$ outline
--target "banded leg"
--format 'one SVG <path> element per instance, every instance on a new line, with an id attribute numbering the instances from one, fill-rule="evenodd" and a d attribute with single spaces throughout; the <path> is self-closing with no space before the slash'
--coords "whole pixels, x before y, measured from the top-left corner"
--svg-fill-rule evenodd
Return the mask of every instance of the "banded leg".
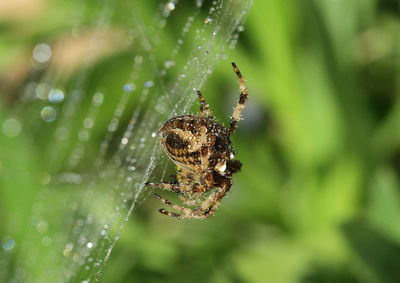
<path id="1" fill-rule="evenodd" d="M 235 108 L 232 116 L 230 122 L 230 128 L 228 132 L 233 133 L 237 127 L 238 121 L 239 123 L 241 113 L 244 108 L 244 104 L 245 104 L 248 98 L 248 93 L 246 89 L 246 84 L 245 80 L 240 71 L 237 67 L 235 63 L 231 63 L 237 76 L 239 81 L 240 96 L 237 104 Z"/>
<path id="2" fill-rule="evenodd" d="M 178 211 L 182 212 L 184 216 L 191 214 L 193 212 L 191 209 L 181 206 L 174 204 L 170 201 L 169 200 L 164 198 L 157 194 L 154 194 L 155 197 L 159 200 L 165 204 Z M 168 211 L 163 208 L 162 208 L 158 210 L 160 211 L 159 212 L 165 215 L 180 218 L 182 218 L 182 215 L 177 213 L 171 212 Z"/>
<path id="3" fill-rule="evenodd" d="M 180 215 L 180 214 L 173 213 L 169 212 L 164 209 L 160 209 L 159 211 L 164 214 L 170 216 L 176 217 L 180 219 L 204 219 L 214 215 L 215 212 L 222 199 L 230 189 L 232 183 L 227 182 L 215 192 L 208 197 L 198 208 L 193 210 L 185 208 L 185 213 Z M 173 207 L 174 209 L 179 210 L 178 208 Z M 168 205 L 168 203 L 164 203 Z"/>
<path id="4" fill-rule="evenodd" d="M 179 184 L 173 184 L 165 182 L 160 183 L 156 183 L 148 182 L 149 183 L 145 183 L 145 186 L 153 188 L 158 188 L 169 191 L 175 192 L 179 194 L 182 194 L 182 192 L 181 188 L 184 187 L 183 185 Z"/>
<path id="5" fill-rule="evenodd" d="M 206 218 L 213 215 L 215 212 L 222 199 L 230 189 L 232 184 L 229 182 L 227 182 L 214 193 L 213 194 L 209 196 L 207 200 L 203 202 L 199 208 L 199 210 L 203 212 L 204 218 Z"/>
<path id="6" fill-rule="evenodd" d="M 200 116 L 203 117 L 207 117 L 212 116 L 211 110 L 209 108 L 209 104 L 207 104 L 201 92 L 199 91 L 197 91 L 197 94 L 200 101 Z"/>
<path id="7" fill-rule="evenodd" d="M 187 197 L 183 195 L 179 195 L 179 197 L 186 205 L 190 206 L 194 206 L 199 205 L 202 201 L 202 199 L 190 199 Z"/>

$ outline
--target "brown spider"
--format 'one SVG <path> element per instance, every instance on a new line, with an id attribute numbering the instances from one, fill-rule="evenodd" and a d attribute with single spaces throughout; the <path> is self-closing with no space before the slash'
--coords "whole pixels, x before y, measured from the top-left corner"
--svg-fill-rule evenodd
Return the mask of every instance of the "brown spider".
<path id="1" fill-rule="evenodd" d="M 177 174 L 172 182 L 146 183 L 147 187 L 154 187 L 178 193 L 180 198 L 185 204 L 193 209 L 175 204 L 157 194 L 153 195 L 166 205 L 180 212 L 180 214 L 168 211 L 163 208 L 158 211 L 163 214 L 179 218 L 206 218 L 214 214 L 222 199 L 229 190 L 232 184 L 232 175 L 240 170 L 242 163 L 233 159 L 235 152 L 231 145 L 230 135 L 234 132 L 240 119 L 240 115 L 248 96 L 244 79 L 235 63 L 231 63 L 239 80 L 240 96 L 230 121 L 230 127 L 227 128 L 215 121 L 209 107 L 200 91 L 196 91 L 200 102 L 200 115 L 186 115 L 174 117 L 165 122 L 159 131 L 162 146 L 167 154 L 177 166 Z"/>

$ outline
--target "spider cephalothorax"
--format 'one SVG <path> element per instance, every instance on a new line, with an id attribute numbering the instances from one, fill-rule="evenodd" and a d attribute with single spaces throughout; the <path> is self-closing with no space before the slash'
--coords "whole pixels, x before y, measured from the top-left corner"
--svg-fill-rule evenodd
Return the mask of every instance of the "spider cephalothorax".
<path id="1" fill-rule="evenodd" d="M 180 218 L 206 218 L 213 215 L 221 200 L 229 190 L 232 184 L 232 175 L 240 170 L 241 164 L 239 160 L 234 160 L 235 154 L 231 144 L 230 136 L 235 130 L 248 95 L 246 89 L 244 79 L 235 64 L 231 63 L 238 77 L 240 85 L 240 97 L 232 115 L 229 129 L 215 121 L 200 91 L 197 92 L 200 102 L 200 115 L 186 115 L 174 117 L 164 123 L 159 132 L 162 146 L 169 157 L 178 167 L 177 175 L 172 182 L 152 183 L 145 183 L 150 187 L 156 187 L 167 190 L 177 192 L 182 201 L 188 206 L 193 208 L 176 205 L 156 194 L 155 197 L 167 205 L 180 212 L 180 214 L 167 211 L 163 209 L 158 210 L 163 214 Z"/>

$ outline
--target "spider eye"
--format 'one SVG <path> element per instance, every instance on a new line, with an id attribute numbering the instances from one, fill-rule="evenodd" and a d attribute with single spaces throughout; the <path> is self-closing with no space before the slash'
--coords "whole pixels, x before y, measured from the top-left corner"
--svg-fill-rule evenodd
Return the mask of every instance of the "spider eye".
<path id="1" fill-rule="evenodd" d="M 178 134 L 172 133 L 171 133 L 167 135 L 165 141 L 166 145 L 172 148 L 177 149 L 185 149 L 187 148 L 189 143 L 181 138 Z"/>

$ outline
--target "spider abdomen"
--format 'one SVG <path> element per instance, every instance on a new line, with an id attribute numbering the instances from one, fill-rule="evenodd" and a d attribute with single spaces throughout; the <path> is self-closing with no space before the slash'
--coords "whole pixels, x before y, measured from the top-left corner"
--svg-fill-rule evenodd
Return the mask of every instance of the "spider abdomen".
<path id="1" fill-rule="evenodd" d="M 178 165 L 192 171 L 203 171 L 207 169 L 212 169 L 218 162 L 221 156 L 229 156 L 232 151 L 230 144 L 229 135 L 225 127 L 220 124 L 210 117 L 202 117 L 195 115 L 185 115 L 172 118 L 163 124 L 159 132 L 161 139 L 161 143 L 169 157 Z"/>

